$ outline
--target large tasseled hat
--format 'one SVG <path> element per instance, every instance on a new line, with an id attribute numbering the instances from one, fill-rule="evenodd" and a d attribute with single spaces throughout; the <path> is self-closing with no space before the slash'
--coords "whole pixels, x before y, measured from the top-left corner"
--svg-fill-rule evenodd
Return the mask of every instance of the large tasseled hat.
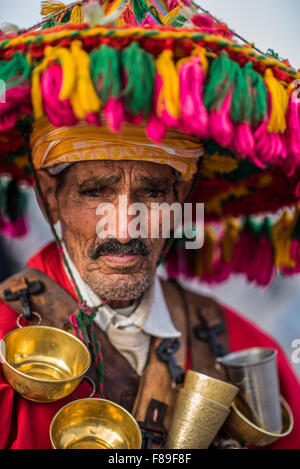
<path id="1" fill-rule="evenodd" d="M 129 127 L 132 138 L 139 138 L 145 148 L 153 143 L 158 153 L 152 157 L 164 163 L 160 148 L 177 147 L 173 157 L 168 155 L 169 162 L 185 178 L 194 177 L 196 184 L 191 201 L 205 203 L 206 235 L 204 247 L 196 253 L 183 250 L 179 241 L 174 245 L 168 257 L 167 267 L 170 275 L 183 275 L 209 282 L 221 282 L 234 273 L 245 273 L 248 279 L 262 285 L 268 285 L 277 271 L 286 275 L 300 272 L 300 222 L 298 204 L 300 193 L 300 100 L 297 94 L 297 85 L 300 74 L 286 62 L 259 52 L 251 45 L 235 41 L 233 32 L 207 14 L 200 14 L 195 4 L 189 0 L 83 0 L 68 6 L 56 1 L 42 1 L 43 21 L 28 31 L 0 32 L 0 82 L 5 90 L 5 102 L 0 102 L 0 227 L 6 235 L 22 235 L 25 229 L 22 181 L 32 182 L 31 169 L 73 160 L 69 153 L 66 161 L 62 147 L 46 159 L 41 151 L 41 124 L 46 121 L 47 139 L 56 128 L 55 141 L 61 141 L 60 129 L 74 127 L 107 140 L 122 142 Z"/>

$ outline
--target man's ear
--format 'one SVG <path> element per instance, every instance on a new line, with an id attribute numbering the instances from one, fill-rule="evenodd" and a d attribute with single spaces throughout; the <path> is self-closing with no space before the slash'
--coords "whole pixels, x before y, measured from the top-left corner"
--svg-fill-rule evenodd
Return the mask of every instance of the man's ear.
<path id="1" fill-rule="evenodd" d="M 57 198 L 56 194 L 57 182 L 57 178 L 48 174 L 46 170 L 41 169 L 36 171 L 37 176 L 41 189 L 44 198 L 48 206 L 48 209 L 53 223 L 57 222 L 59 218 L 59 211 Z M 39 206 L 42 211 L 45 218 L 48 221 L 45 211 L 45 207 L 40 195 L 35 186 L 35 192 L 36 196 Z"/>
<path id="2" fill-rule="evenodd" d="M 178 198 L 178 202 L 182 204 L 185 202 L 186 202 L 188 196 L 189 196 L 193 181 L 179 181 L 175 183 L 175 190 Z"/>

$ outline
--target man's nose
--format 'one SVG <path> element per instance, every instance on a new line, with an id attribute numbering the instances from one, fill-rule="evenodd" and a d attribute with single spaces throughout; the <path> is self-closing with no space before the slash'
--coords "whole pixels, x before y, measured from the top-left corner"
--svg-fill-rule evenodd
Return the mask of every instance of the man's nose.
<path id="1" fill-rule="evenodd" d="M 132 214 L 129 214 L 129 208 L 131 203 L 130 196 L 126 194 L 118 196 L 118 202 L 115 208 L 116 210 L 116 238 L 122 243 L 126 243 L 135 237 L 130 233 L 129 229 L 131 220 L 133 220 L 136 215 Z"/>

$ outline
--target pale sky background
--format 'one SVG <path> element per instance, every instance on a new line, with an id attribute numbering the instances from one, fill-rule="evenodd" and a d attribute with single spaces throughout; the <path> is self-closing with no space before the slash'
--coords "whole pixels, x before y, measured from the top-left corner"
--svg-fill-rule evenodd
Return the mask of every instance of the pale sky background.
<path id="1" fill-rule="evenodd" d="M 271 48 L 284 58 L 288 58 L 295 68 L 300 69 L 300 45 L 299 36 L 300 0 L 201 0 L 197 2 L 250 42 L 255 44 L 258 48 L 264 51 Z M 222 285 L 209 290 L 201 286 L 203 292 L 208 292 L 223 302 L 233 307 L 241 313 L 249 317 L 261 327 L 275 337 L 285 350 L 290 359 L 292 352 L 291 344 L 293 340 L 300 337 L 300 276 L 293 278 L 278 278 L 269 289 L 261 289 L 247 283 L 243 277 L 236 277 Z M 11 253 L 18 262 L 18 268 L 22 267 L 23 263 L 46 242 L 53 237 L 37 206 L 33 193 L 30 191 L 30 222 L 32 229 L 30 234 L 21 240 L 6 241 L 7 251 Z M 40 21 L 40 0 L 0 0 L 0 23 L 9 22 L 24 28 L 32 26 Z M 300 364 L 294 367 L 300 377 Z M 72 2 L 64 0 L 66 4 Z"/>
<path id="2" fill-rule="evenodd" d="M 204 8 L 208 10 L 219 19 L 227 23 L 229 27 L 247 39 L 250 43 L 255 43 L 258 48 L 264 51 L 271 48 L 278 52 L 281 57 L 289 59 L 292 65 L 296 68 L 300 68 L 299 24 L 300 12 L 300 0 L 242 0 L 197 0 L 196 2 Z M 4 22 L 8 22 L 16 24 L 20 27 L 29 27 L 37 23 L 41 20 L 40 13 L 41 0 L 0 0 L 0 23 Z M 73 3 L 68 0 L 64 0 L 64 4 Z"/>

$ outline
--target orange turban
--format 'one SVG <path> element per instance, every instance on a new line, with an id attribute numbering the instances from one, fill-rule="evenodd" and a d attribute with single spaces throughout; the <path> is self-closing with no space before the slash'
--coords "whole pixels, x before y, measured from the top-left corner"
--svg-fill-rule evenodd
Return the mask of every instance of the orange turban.
<path id="1" fill-rule="evenodd" d="M 31 139 L 33 164 L 36 169 L 49 168 L 62 163 L 67 164 L 80 161 L 99 160 L 133 160 L 151 162 L 168 165 L 178 171 L 184 180 L 190 180 L 196 172 L 199 158 L 204 150 L 198 140 L 185 136 L 177 131 L 169 131 L 166 137 L 161 145 L 155 144 L 146 137 L 144 127 L 126 123 L 122 132 L 114 135 L 105 124 L 100 127 L 82 122 L 72 127 L 54 127 L 44 117 L 35 123 Z"/>

